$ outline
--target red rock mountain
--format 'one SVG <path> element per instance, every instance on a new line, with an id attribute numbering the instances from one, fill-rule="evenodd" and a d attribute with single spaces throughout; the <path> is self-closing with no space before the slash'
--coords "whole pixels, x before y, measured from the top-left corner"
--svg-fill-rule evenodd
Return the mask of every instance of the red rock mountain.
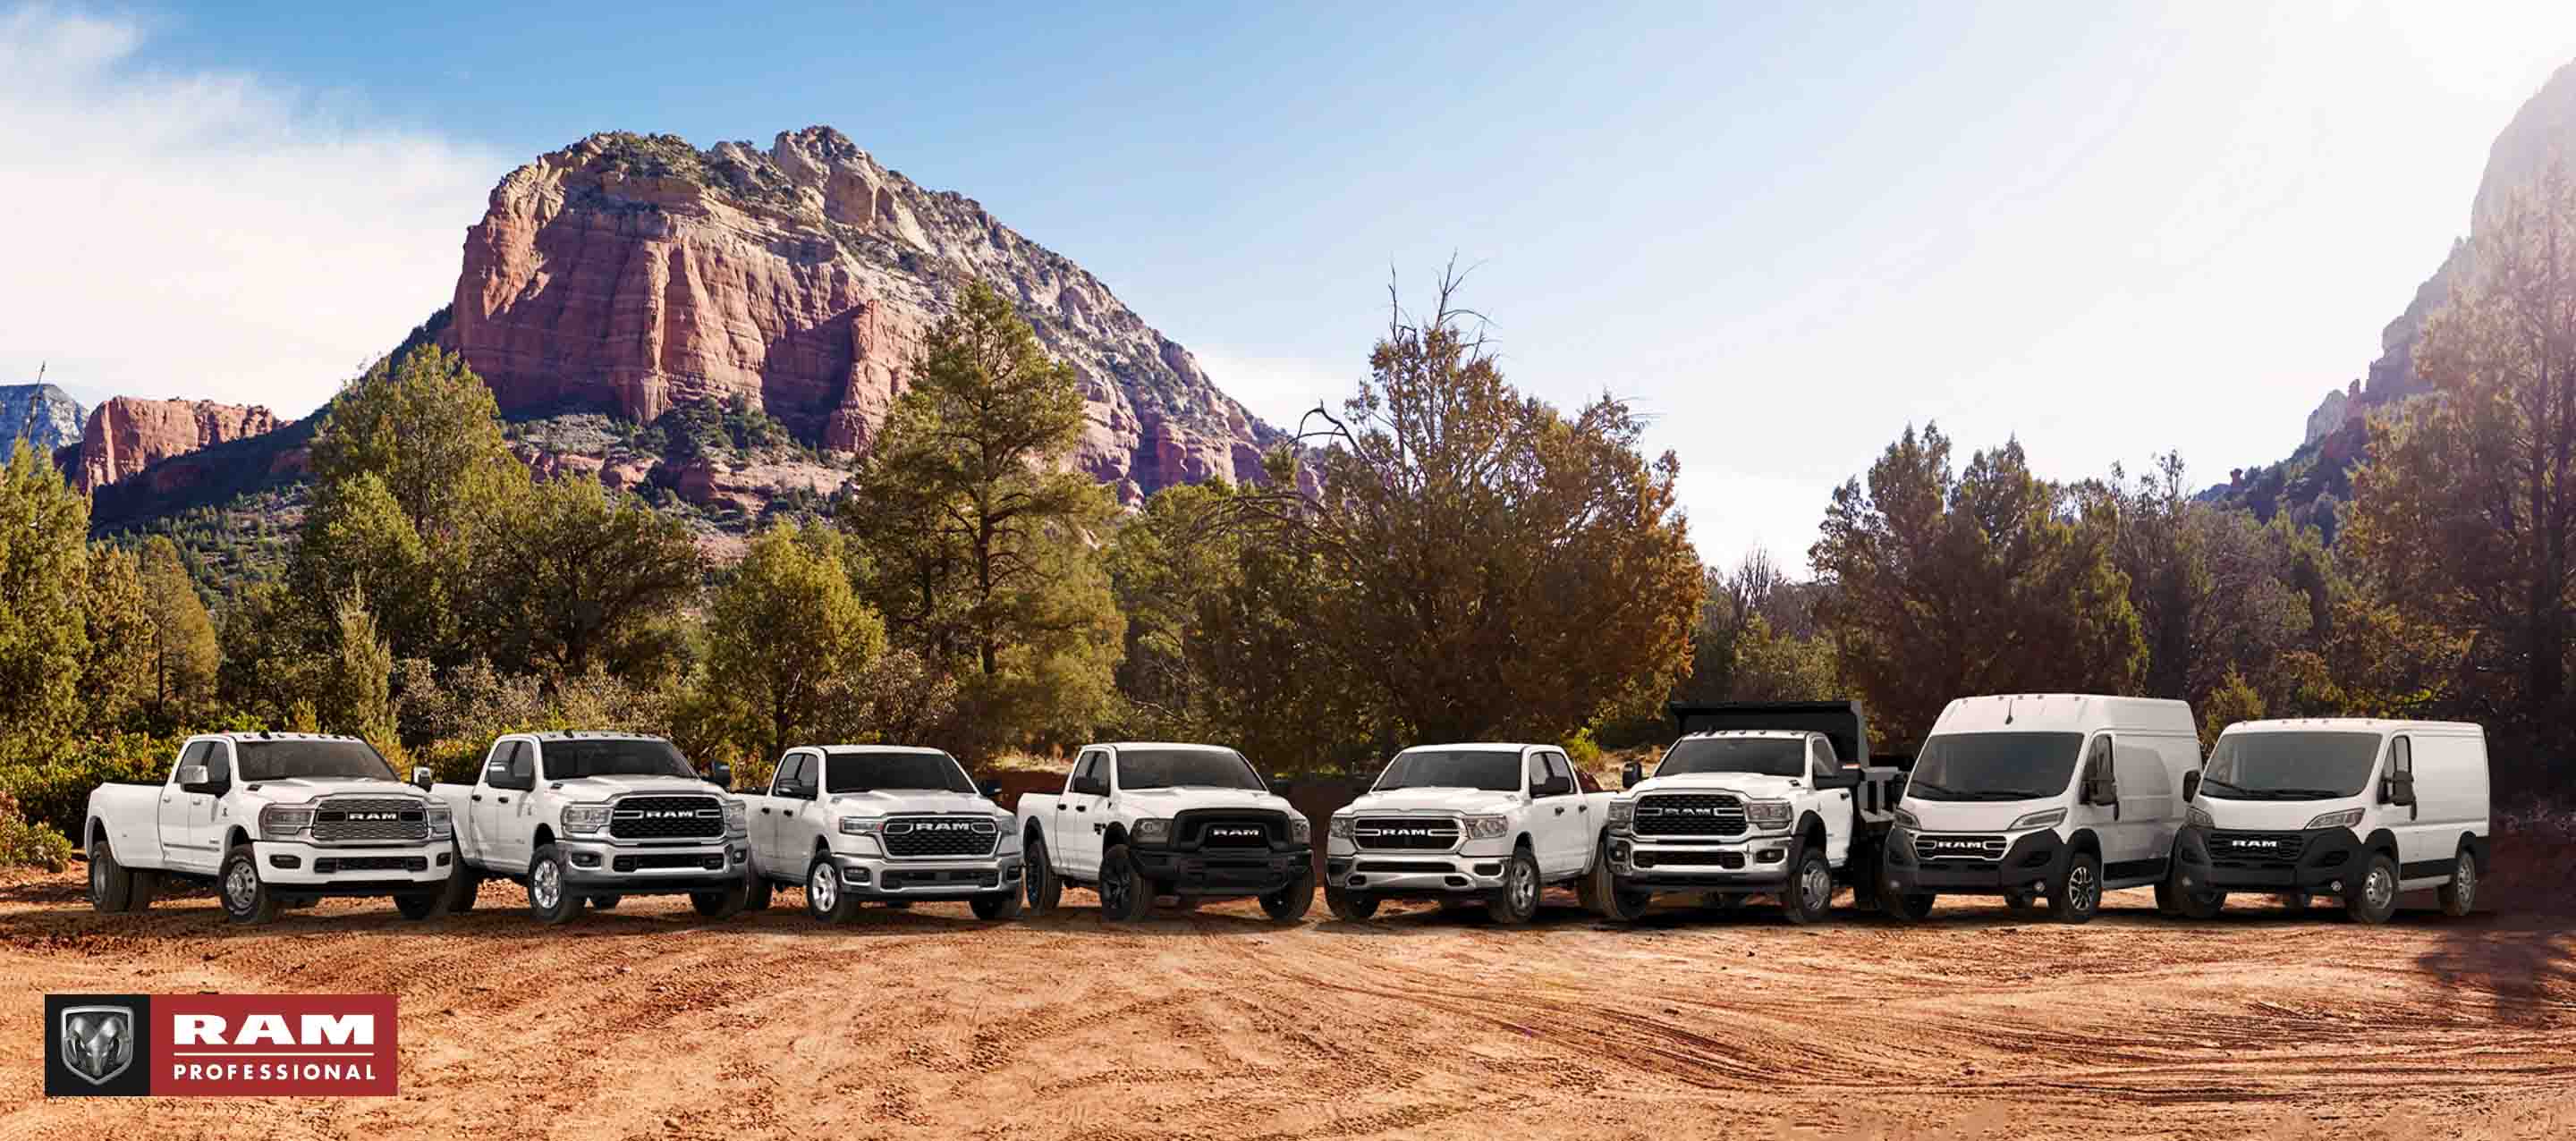
<path id="1" fill-rule="evenodd" d="M 681 403 L 743 401 L 780 421 L 801 441 L 833 453 L 862 451 L 883 420 L 922 337 L 972 278 L 990 281 L 1021 308 L 1050 352 L 1078 370 L 1090 415 L 1076 463 L 1131 502 L 1175 482 L 1258 479 L 1260 454 L 1281 435 L 1219 391 L 1187 350 L 1147 325 L 1090 273 L 1004 226 L 970 198 L 926 190 L 879 164 L 835 129 L 818 127 L 778 135 L 768 149 L 731 141 L 701 152 L 673 135 L 598 134 L 513 171 L 492 191 L 486 216 L 468 231 L 449 324 L 439 338 L 489 381 L 506 416 L 520 418 L 593 409 L 648 423 Z"/>
<path id="2" fill-rule="evenodd" d="M 162 400 L 115 396 L 92 409 L 79 442 L 63 450 L 57 461 L 84 493 L 132 476 L 159 462 L 222 443 L 274 431 L 280 423 L 267 407 L 230 405 L 204 401 Z"/>

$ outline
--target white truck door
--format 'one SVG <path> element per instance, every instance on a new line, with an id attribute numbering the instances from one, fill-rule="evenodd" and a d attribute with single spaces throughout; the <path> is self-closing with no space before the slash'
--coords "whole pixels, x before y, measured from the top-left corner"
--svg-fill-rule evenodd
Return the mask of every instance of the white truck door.
<path id="1" fill-rule="evenodd" d="M 834 824 L 821 818 L 825 808 L 820 792 L 825 774 L 825 760 L 820 754 L 807 751 L 793 754 L 794 779 L 786 788 L 772 842 L 778 863 L 801 882 L 807 871 L 816 838 Z"/>
<path id="2" fill-rule="evenodd" d="M 187 827 L 193 846 L 210 871 L 220 866 L 225 854 L 223 847 L 226 831 L 233 822 L 225 813 L 221 798 L 233 788 L 237 768 L 233 742 L 218 740 L 210 742 L 206 758 L 210 781 L 204 791 L 188 798 Z"/>
<path id="3" fill-rule="evenodd" d="M 474 787 L 469 791 L 465 825 L 470 842 L 467 846 L 473 858 L 495 866 L 501 864 L 505 846 L 500 842 L 497 796 L 507 778 L 508 760 L 517 742 L 503 740 L 495 743 L 489 751 Z"/>
<path id="4" fill-rule="evenodd" d="M 1838 867 L 1847 861 L 1855 816 L 1852 804 L 1853 790 L 1826 788 L 1826 782 L 1839 779 L 1841 767 L 1829 741 L 1821 736 L 1809 738 L 1810 783 L 1816 790 L 1819 809 L 1827 834 L 1827 860 L 1830 865 Z"/>
<path id="5" fill-rule="evenodd" d="M 1561 751 L 1547 750 L 1542 753 L 1549 795 L 1546 800 L 1544 821 L 1554 850 L 1551 859 L 1543 856 L 1543 866 L 1551 875 L 1570 875 L 1582 871 L 1589 858 L 1589 807 L 1582 797 L 1568 760 Z"/>
<path id="6" fill-rule="evenodd" d="M 1051 836 L 1055 838 L 1058 861 L 1065 870 L 1086 878 L 1096 876 L 1103 856 L 1103 830 L 1107 819 L 1106 801 L 1113 787 L 1114 760 L 1108 750 L 1087 750 L 1081 755 L 1064 792 L 1057 802 Z"/>
<path id="7" fill-rule="evenodd" d="M 170 776 L 159 792 L 155 823 L 163 852 L 163 862 L 170 868 L 188 870 L 211 870 L 197 847 L 189 821 L 190 805 L 203 794 L 179 784 L 179 770 L 202 763 L 213 742 L 201 740 L 185 745 Z"/>
<path id="8" fill-rule="evenodd" d="M 487 827 L 483 829 L 487 865 L 512 874 L 527 869 L 533 855 L 533 835 L 536 822 L 531 816 L 536 767 L 535 746 L 527 740 L 515 740 L 500 755 L 500 770 L 492 774 L 487 788 L 482 790 L 486 799 L 476 806 L 486 813 Z"/>

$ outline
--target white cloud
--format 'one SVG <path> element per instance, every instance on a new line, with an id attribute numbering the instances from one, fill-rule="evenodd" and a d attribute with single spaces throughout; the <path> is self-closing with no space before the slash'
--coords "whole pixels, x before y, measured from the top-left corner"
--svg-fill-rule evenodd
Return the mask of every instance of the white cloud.
<path id="1" fill-rule="evenodd" d="M 1338 413 L 1343 401 L 1356 394 L 1366 361 L 1340 371 L 1325 363 L 1306 359 L 1239 354 L 1227 350 L 1192 347 L 1192 353 L 1218 389 L 1276 428 L 1294 432 L 1303 414 L 1321 404 Z"/>
<path id="2" fill-rule="evenodd" d="M 11 219 L 11 270 L 0 278 L 0 382 L 25 382 L 49 361 L 48 377 L 89 405 L 114 394 L 268 404 L 281 415 L 303 415 L 452 295 L 465 228 L 479 218 L 489 188 L 509 166 L 503 158 L 432 135 L 375 125 L 337 111 L 324 98 L 247 73 L 157 71 L 136 59 L 151 30 L 139 21 L 32 5 L 0 15 L 0 209 Z"/>

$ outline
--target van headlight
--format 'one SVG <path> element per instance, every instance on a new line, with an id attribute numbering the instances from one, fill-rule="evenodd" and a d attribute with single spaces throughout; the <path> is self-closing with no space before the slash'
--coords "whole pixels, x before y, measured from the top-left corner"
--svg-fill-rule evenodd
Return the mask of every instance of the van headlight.
<path id="1" fill-rule="evenodd" d="M 2014 821 L 2008 830 L 2017 830 L 2031 828 L 2052 827 L 2062 822 L 2066 814 L 2065 809 L 2059 808 L 2025 814 Z"/>
<path id="2" fill-rule="evenodd" d="M 315 809 L 310 806 L 268 805 L 261 810 L 259 820 L 263 838 L 272 839 L 309 833 L 315 816 Z"/>
<path id="3" fill-rule="evenodd" d="M 1784 800 L 1757 800 L 1746 802 L 1745 808 L 1748 821 L 1757 827 L 1766 830 L 1781 830 L 1786 828 L 1790 820 L 1792 804 Z"/>
<path id="4" fill-rule="evenodd" d="M 2312 829 L 2350 828 L 2358 825 L 2363 815 L 2363 810 L 2357 807 L 2318 815 L 2308 821 L 2305 828 Z"/>
<path id="5" fill-rule="evenodd" d="M 2189 808 L 2186 814 L 2186 825 L 2206 829 L 2215 829 L 2214 818 L 2202 807 L 2195 805 Z"/>
<path id="6" fill-rule="evenodd" d="M 1171 832 L 1171 820 L 1167 818 L 1145 818 L 1134 821 L 1129 830 L 1131 843 L 1140 844 L 1160 845 L 1169 843 Z"/>
<path id="7" fill-rule="evenodd" d="M 453 834 L 452 809 L 444 805 L 430 805 L 424 810 L 430 838 L 437 839 L 451 838 Z"/>
<path id="8" fill-rule="evenodd" d="M 559 814 L 559 823 L 568 834 L 595 834 L 607 826 L 611 815 L 611 806 L 604 804 L 575 804 L 565 806 Z"/>
<path id="9" fill-rule="evenodd" d="M 1509 822 L 1507 817 L 1496 815 L 1483 815 L 1463 817 L 1469 839 L 1483 840 L 1503 838 L 1509 832 Z"/>

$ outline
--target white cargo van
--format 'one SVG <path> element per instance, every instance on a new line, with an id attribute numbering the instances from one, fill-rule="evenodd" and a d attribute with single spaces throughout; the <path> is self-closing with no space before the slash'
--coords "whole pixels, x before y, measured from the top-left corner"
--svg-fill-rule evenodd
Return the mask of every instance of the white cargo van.
<path id="1" fill-rule="evenodd" d="M 2080 924 L 2094 916 L 2105 890 L 2167 883 L 2175 840 L 2201 760 L 2194 718 L 2184 701 L 2094 695 L 2044 694 L 1971 697 L 1950 702 L 1927 735 L 1907 782 L 1883 863 L 1882 908 L 1900 919 L 1921 919 L 1939 894 L 2001 895 L 2018 911 L 2044 897 L 2057 919 Z"/>
<path id="2" fill-rule="evenodd" d="M 2309 894 L 2337 895 L 2353 920 L 2382 923 L 2395 911 L 2399 891 L 2437 888 L 2443 911 L 2456 917 L 2469 913 L 2486 863 L 2491 832 L 2487 749 L 2482 727 L 2469 723 L 2338 718 L 2240 722 L 2227 728 L 2213 750 L 2178 849 L 2181 911 L 2197 918 L 2217 914 L 2230 891 L 2278 893 L 2299 906 Z"/>

